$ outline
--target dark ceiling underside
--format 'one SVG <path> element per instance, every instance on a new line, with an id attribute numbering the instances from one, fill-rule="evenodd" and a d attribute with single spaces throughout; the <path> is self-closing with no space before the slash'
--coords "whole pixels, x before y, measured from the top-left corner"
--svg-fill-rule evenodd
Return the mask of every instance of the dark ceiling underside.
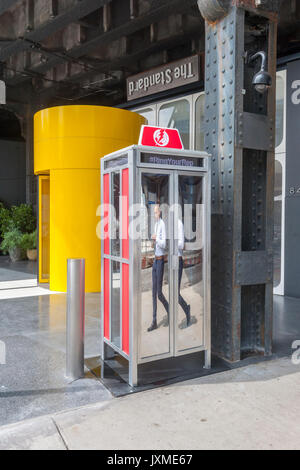
<path id="1" fill-rule="evenodd" d="M 18 0 L 0 0 L 0 71 L 8 86 L 8 107 L 20 109 L 28 103 L 37 103 L 41 106 L 47 105 L 80 102 L 91 102 L 107 104 L 115 104 L 124 101 L 125 81 L 126 77 L 133 74 L 196 52 L 204 52 L 204 23 L 197 6 L 197 0 Z M 284 0 L 281 7 L 279 28 L 278 51 L 280 56 L 300 51 L 300 2 L 296 0 Z"/>

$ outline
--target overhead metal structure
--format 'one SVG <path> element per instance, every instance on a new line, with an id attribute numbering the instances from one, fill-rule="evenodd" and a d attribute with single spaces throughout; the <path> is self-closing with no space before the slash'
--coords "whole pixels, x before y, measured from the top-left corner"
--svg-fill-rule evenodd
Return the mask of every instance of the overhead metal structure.
<path id="1" fill-rule="evenodd" d="M 159 0 L 83 0 L 79 1 L 43 0 L 36 1 L 2 0 L 0 7 L 0 60 L 4 78 L 8 86 L 8 104 L 13 100 L 21 101 L 25 99 L 31 104 L 37 92 L 43 106 L 64 104 L 69 100 L 75 101 L 85 96 L 82 90 L 90 89 L 102 98 L 113 89 L 114 93 L 110 97 L 111 104 L 124 100 L 124 78 L 140 69 L 145 69 L 192 54 L 203 51 L 204 22 L 202 16 L 209 21 L 216 21 L 223 17 L 231 4 L 230 0 L 223 1 L 217 0 Z M 297 30 L 297 23 L 300 14 L 294 0 L 286 0 L 285 7 L 281 9 L 279 36 L 280 50 L 287 44 L 297 47 Z M 244 5 L 263 11 L 276 3 L 263 0 L 244 1 Z M 28 88 L 24 96 L 24 85 L 32 87 L 33 97 Z M 97 81 L 100 85 L 91 87 Z"/>
<path id="2" fill-rule="evenodd" d="M 16 4 L 20 0 L 2 0 L 0 6 L 0 15 L 2 14 L 8 10 Z"/>

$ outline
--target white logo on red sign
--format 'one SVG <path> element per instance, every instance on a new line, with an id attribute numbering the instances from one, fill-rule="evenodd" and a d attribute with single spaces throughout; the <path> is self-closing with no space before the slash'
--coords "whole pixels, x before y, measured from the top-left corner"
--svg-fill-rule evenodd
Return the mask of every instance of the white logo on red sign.
<path id="1" fill-rule="evenodd" d="M 153 138 L 156 144 L 161 147 L 166 147 L 169 143 L 170 140 L 169 137 L 168 133 L 163 129 L 158 129 L 160 130 L 156 130 L 153 135 Z"/>

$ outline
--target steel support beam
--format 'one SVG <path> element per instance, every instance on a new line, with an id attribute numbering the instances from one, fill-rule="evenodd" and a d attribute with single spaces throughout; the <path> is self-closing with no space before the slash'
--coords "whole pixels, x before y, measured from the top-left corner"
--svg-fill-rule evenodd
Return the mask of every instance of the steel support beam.
<path id="1" fill-rule="evenodd" d="M 52 35 L 68 26 L 70 23 L 75 22 L 107 4 L 113 0 L 83 0 L 78 2 L 71 8 L 65 12 L 51 19 L 38 28 L 25 34 L 24 37 L 18 39 L 8 46 L 0 50 L 0 61 L 3 62 L 13 55 L 17 54 L 23 51 L 30 50 L 32 47 L 32 42 L 41 42 Z"/>
<path id="2" fill-rule="evenodd" d="M 1 0 L 0 5 L 0 15 L 1 15 L 18 3 L 18 0 Z"/>
<path id="3" fill-rule="evenodd" d="M 94 69 L 90 71 L 86 71 L 78 74 L 74 74 L 71 78 L 64 80 L 67 82 L 74 83 L 78 83 L 91 78 L 97 73 L 108 73 L 113 70 L 128 69 L 134 66 L 136 68 L 138 61 L 142 60 L 150 55 L 169 48 L 179 46 L 187 43 L 187 41 L 197 38 L 203 34 L 203 29 L 201 25 L 196 29 L 191 29 L 188 33 L 182 32 L 164 39 L 140 48 L 133 52 L 116 58 L 109 62 L 105 62 L 99 65 L 95 65 Z"/>
<path id="4" fill-rule="evenodd" d="M 276 16 L 269 3 L 265 10 L 255 8 L 255 0 L 234 0 L 226 13 L 214 18 L 211 10 L 206 26 L 206 76 L 205 80 L 206 102 L 206 133 L 205 140 L 206 150 L 212 154 L 212 344 L 214 352 L 229 361 L 238 361 L 248 354 L 262 353 L 269 355 L 272 350 L 273 278 L 273 255 L 272 250 L 273 232 L 275 104 L 276 62 L 276 35 L 277 27 Z M 261 50 L 266 52 L 268 57 L 268 69 L 273 79 L 273 87 L 264 95 L 258 93 L 252 85 L 252 78 L 259 69 L 259 64 L 248 65 L 245 53 L 251 54 Z M 261 35 L 250 34 L 253 23 L 260 30 Z M 199 0 L 207 9 L 209 2 Z M 211 6 L 221 3 L 212 1 Z"/>
<path id="5" fill-rule="evenodd" d="M 70 58 L 78 59 L 86 55 L 100 46 L 108 45 L 121 38 L 135 33 L 140 30 L 147 27 L 163 18 L 164 18 L 170 15 L 186 11 L 191 7 L 197 5 L 197 0 L 185 0 L 184 2 L 181 0 L 160 0 L 159 5 L 148 12 L 147 14 L 134 18 L 130 21 L 116 28 L 110 30 L 97 36 L 93 39 L 82 44 L 68 51 L 66 58 L 56 56 L 50 59 L 45 63 L 39 65 L 31 69 L 34 73 L 44 74 L 49 70 L 71 59 Z M 8 83 L 15 86 L 29 79 L 25 77 L 20 76 L 9 80 Z M 1 51 L 0 54 L 0 61 L 1 57 Z"/>

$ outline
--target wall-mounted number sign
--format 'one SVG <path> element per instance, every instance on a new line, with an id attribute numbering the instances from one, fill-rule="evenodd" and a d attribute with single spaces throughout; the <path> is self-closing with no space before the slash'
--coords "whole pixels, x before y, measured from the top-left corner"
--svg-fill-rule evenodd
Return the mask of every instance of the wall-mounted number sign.
<path id="1" fill-rule="evenodd" d="M 300 187 L 296 188 L 298 187 L 290 187 L 289 190 L 289 195 L 292 196 L 300 196 Z"/>
<path id="2" fill-rule="evenodd" d="M 291 86 L 293 91 L 292 92 L 291 96 L 291 100 L 294 105 L 299 105 L 300 103 L 300 80 L 296 80 L 294 81 L 293 81 Z"/>

